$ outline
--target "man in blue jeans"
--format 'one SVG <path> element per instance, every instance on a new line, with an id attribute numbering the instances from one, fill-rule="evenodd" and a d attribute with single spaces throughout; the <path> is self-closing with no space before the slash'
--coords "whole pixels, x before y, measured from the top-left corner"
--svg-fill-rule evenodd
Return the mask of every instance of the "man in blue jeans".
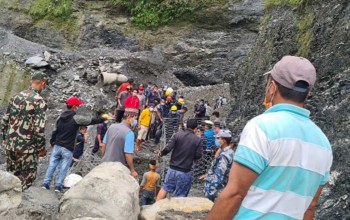
<path id="1" fill-rule="evenodd" d="M 187 197 L 191 187 L 192 179 L 192 174 L 191 170 L 194 160 L 199 160 L 202 156 L 202 143 L 200 138 L 196 136 L 195 132 L 198 125 L 196 119 L 189 119 L 187 122 L 187 126 L 186 130 L 179 132 L 172 136 L 166 146 L 159 154 L 160 157 L 166 155 L 172 151 L 170 162 L 170 166 L 166 175 L 164 183 L 157 197 L 157 201 L 165 198 L 168 193 L 175 193 L 176 197 Z"/>
<path id="2" fill-rule="evenodd" d="M 78 130 L 80 126 L 84 126 L 101 123 L 106 119 L 102 118 L 91 118 L 83 116 L 76 115 L 76 109 L 84 103 L 76 97 L 72 96 L 66 100 L 67 111 L 63 112 L 59 118 L 56 123 L 56 130 L 52 134 L 50 142 L 53 149 L 50 158 L 49 166 L 46 172 L 45 178 L 41 188 L 49 190 L 50 186 L 56 167 L 60 165 L 57 178 L 55 189 L 56 192 L 62 192 L 63 188 L 63 182 L 66 176 L 67 172 L 72 160 L 75 141 Z"/>

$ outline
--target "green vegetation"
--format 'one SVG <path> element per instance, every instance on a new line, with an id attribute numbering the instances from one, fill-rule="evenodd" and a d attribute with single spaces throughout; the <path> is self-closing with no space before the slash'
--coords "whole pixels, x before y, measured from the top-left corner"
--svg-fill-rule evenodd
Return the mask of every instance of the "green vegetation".
<path id="1" fill-rule="evenodd" d="M 0 57 L 0 70 L 3 74 L 0 75 L 0 105 L 2 105 L 7 104 L 10 98 L 15 94 L 23 90 L 28 87 L 29 83 L 30 75 L 29 71 L 19 69 L 17 64 L 15 62 L 6 60 L 6 58 Z"/>
<path id="2" fill-rule="evenodd" d="M 219 4 L 223 4 L 227 2 L 227 0 L 110 0 L 113 5 L 120 7 L 126 11 L 131 17 L 133 24 L 140 27 L 155 28 L 167 24 L 176 20 L 191 20 L 195 19 L 197 11 Z"/>
<path id="3" fill-rule="evenodd" d="M 11 92 L 12 92 L 15 79 L 16 73 L 16 72 L 13 68 L 9 73 L 9 79 L 6 87 L 4 96 L 3 97 L 3 104 L 6 104 L 8 101 L 10 97 Z"/>
<path id="4" fill-rule="evenodd" d="M 178 20 L 185 21 L 195 21 L 198 15 L 198 19 L 202 19 L 203 16 L 196 13 L 211 7 L 218 6 L 224 6 L 229 0 L 105 0 L 111 4 L 111 7 L 116 7 L 120 9 L 130 16 L 133 24 L 138 27 L 155 28 Z M 31 4 L 27 12 L 36 20 L 41 20 L 43 19 L 60 23 L 72 19 L 72 12 L 71 8 L 74 0 L 32 0 Z M 234 0 L 237 2 L 241 0 Z"/>
<path id="5" fill-rule="evenodd" d="M 29 14 L 33 16 L 36 19 L 48 18 L 51 19 L 66 20 L 70 17 L 71 13 L 71 10 L 72 0 L 62 0 L 58 1 L 54 0 L 37 0 L 33 1 L 29 9 Z"/>
<path id="6" fill-rule="evenodd" d="M 312 2 L 314 0 L 264 0 L 264 6 L 266 10 L 270 9 L 274 7 L 281 6 L 299 7 L 303 7 Z"/>
<path id="7" fill-rule="evenodd" d="M 315 19 L 315 15 L 312 11 L 311 13 L 305 8 L 315 0 L 264 0 L 264 6 L 266 10 L 271 9 L 275 7 L 292 7 L 296 8 L 299 15 L 299 21 L 297 25 L 298 31 L 296 38 L 296 41 L 298 45 L 298 50 L 297 55 L 306 57 L 309 53 L 311 44 L 313 39 L 312 27 Z M 265 21 L 266 15 L 261 25 L 261 30 L 266 26 Z"/>
<path id="8" fill-rule="evenodd" d="M 312 40 L 313 40 L 312 26 L 314 22 L 315 16 L 315 14 L 314 13 L 310 13 L 303 17 L 303 18 L 300 22 L 297 27 L 298 27 L 297 42 L 299 47 L 298 52 L 297 54 L 301 56 L 307 56 L 309 52 Z"/>
<path id="9" fill-rule="evenodd" d="M 269 15 L 265 15 L 263 18 L 262 22 L 261 22 L 259 27 L 259 31 L 261 31 L 265 30 L 271 18 L 271 16 Z"/>
<path id="10" fill-rule="evenodd" d="M 280 6 L 298 6 L 301 2 L 303 0 L 264 0 L 264 5 L 265 9 L 269 9 L 273 7 Z"/>
<path id="11" fill-rule="evenodd" d="M 79 26 L 78 23 L 77 13 L 73 14 L 71 9 L 73 4 L 73 0 L 32 0 L 29 8 L 23 10 L 31 16 L 36 21 L 34 25 L 39 26 L 44 23 L 48 24 L 55 29 L 63 31 L 68 39 L 74 39 Z"/>

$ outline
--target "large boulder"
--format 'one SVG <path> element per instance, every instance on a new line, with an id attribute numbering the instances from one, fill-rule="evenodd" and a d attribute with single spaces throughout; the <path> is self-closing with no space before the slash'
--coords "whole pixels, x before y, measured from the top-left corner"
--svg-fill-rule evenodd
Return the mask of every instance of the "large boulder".
<path id="1" fill-rule="evenodd" d="M 21 181 L 15 176 L 10 173 L 3 171 L 0 170 L 0 214 L 4 213 L 10 209 L 17 208 L 20 204 L 22 200 L 22 190 Z"/>
<path id="2" fill-rule="evenodd" d="M 137 220 L 140 211 L 139 202 L 139 186 L 137 182 L 130 174 L 130 171 L 125 166 L 118 162 L 106 162 L 108 163 L 103 163 L 95 168 L 83 178 L 80 182 L 75 185 L 64 194 L 60 201 L 59 209 L 60 215 L 60 219 L 64 220 L 67 219 L 83 218 L 84 217 L 127 220 Z"/>
<path id="3" fill-rule="evenodd" d="M 187 213 L 191 213 L 195 212 L 197 213 L 210 211 L 213 205 L 213 202 L 212 202 L 206 198 L 194 197 L 188 197 L 184 198 L 178 198 L 164 199 L 159 201 L 154 204 L 143 209 L 139 217 L 143 220 L 149 220 L 162 219 L 160 215 L 158 214 L 167 212 Z"/>

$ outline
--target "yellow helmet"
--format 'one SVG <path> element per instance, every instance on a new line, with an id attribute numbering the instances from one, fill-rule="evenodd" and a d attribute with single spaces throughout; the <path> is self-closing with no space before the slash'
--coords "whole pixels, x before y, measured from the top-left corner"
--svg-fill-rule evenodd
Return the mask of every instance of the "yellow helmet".
<path id="1" fill-rule="evenodd" d="M 102 116 L 101 117 L 107 120 L 110 120 L 112 118 L 107 114 L 102 114 Z"/>
<path id="2" fill-rule="evenodd" d="M 173 105 L 171 108 L 171 111 L 177 111 L 177 106 Z"/>
<path id="3" fill-rule="evenodd" d="M 182 106 L 183 104 L 184 106 L 185 102 L 183 98 L 179 98 L 178 101 Z"/>

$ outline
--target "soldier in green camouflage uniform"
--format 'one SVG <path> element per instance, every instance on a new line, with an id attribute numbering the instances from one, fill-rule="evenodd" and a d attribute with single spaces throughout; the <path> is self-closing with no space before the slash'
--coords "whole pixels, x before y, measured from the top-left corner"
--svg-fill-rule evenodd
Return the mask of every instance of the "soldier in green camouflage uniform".
<path id="1" fill-rule="evenodd" d="M 41 72 L 37 72 L 32 75 L 31 86 L 28 90 L 23 91 L 11 98 L 11 99 L 2 120 L 2 135 L 3 141 L 2 143 L 6 151 L 7 171 L 11 172 L 21 180 L 22 184 L 22 190 L 29 188 L 35 180 L 38 162 L 38 157 L 46 155 L 44 130 L 46 118 L 46 111 L 47 107 L 46 103 L 40 95 L 41 91 L 46 87 L 48 80 L 47 75 Z"/>

